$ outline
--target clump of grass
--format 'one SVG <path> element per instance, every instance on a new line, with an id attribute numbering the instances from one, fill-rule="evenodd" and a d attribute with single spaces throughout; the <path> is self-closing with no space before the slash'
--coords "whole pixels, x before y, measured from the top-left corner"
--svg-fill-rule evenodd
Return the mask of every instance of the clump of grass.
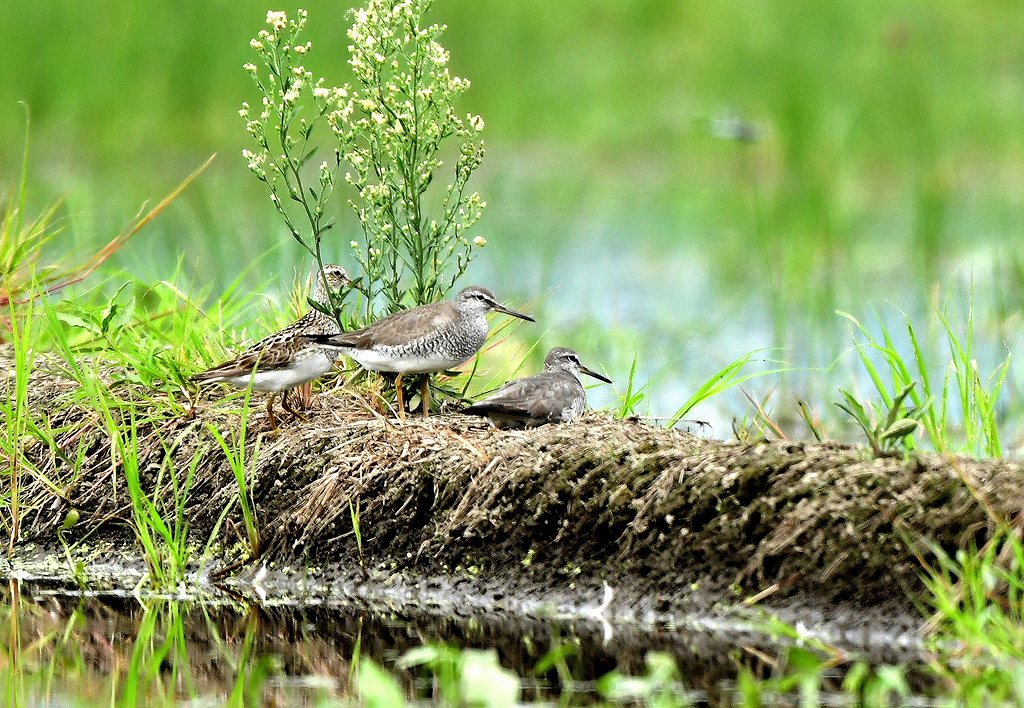
<path id="1" fill-rule="evenodd" d="M 933 381 L 934 368 L 909 317 L 905 317 L 907 338 L 913 358 L 909 359 L 902 354 L 893 335 L 884 323 L 879 323 L 880 335 L 876 336 L 850 314 L 839 311 L 840 315 L 848 319 L 864 339 L 854 342 L 861 362 L 882 402 L 874 406 L 879 417 L 887 420 L 894 411 L 901 417 L 910 417 L 920 421 L 933 447 L 940 452 L 957 452 L 976 456 L 999 457 L 1003 454 L 998 425 L 998 399 L 1009 372 L 1010 354 L 987 376 L 981 373 L 975 353 L 974 307 L 973 294 L 970 299 L 967 321 L 963 331 L 958 330 L 949 312 L 935 311 L 942 325 L 950 356 L 945 366 L 940 389 Z M 901 415 L 899 406 L 905 398 L 914 404 L 914 410 Z M 900 436 L 910 450 L 914 443 L 911 429 Z M 847 404 L 857 399 L 847 393 Z M 876 358 L 880 358 L 882 367 L 876 364 Z"/>
<path id="2" fill-rule="evenodd" d="M 727 364 L 705 381 L 697 390 L 668 420 L 666 424 L 666 428 L 672 428 L 685 419 L 696 406 L 749 380 L 761 377 L 783 373 L 788 370 L 787 366 L 767 370 L 748 372 L 747 367 L 752 363 L 759 360 L 755 358 L 759 351 L 755 350 L 742 355 Z"/>
<path id="3" fill-rule="evenodd" d="M 147 491 L 140 462 L 140 448 L 139 424 L 134 408 L 120 414 L 111 407 L 113 399 L 108 396 L 100 384 L 92 389 L 93 401 L 107 430 L 113 464 L 117 464 L 126 483 L 132 511 L 133 527 L 149 569 L 149 583 L 160 589 L 174 589 L 186 578 L 190 557 L 188 526 L 183 515 L 202 455 L 200 450 L 194 455 L 184 478 L 180 477 L 174 465 L 172 451 L 164 444 L 163 464 L 151 486 L 151 491 Z M 159 500 L 171 499 L 172 512 L 168 514 Z M 169 481 L 165 487 L 165 474 Z"/>
<path id="4" fill-rule="evenodd" d="M 933 549 L 935 561 L 927 566 L 925 581 L 930 593 L 926 602 L 932 612 L 935 625 L 929 643 L 933 656 L 931 667 L 944 681 L 947 690 L 954 698 L 968 705 L 1024 704 L 1024 545 L 1017 530 L 1005 529 L 990 539 L 984 547 L 960 549 L 951 554 L 940 548 Z"/>
<path id="5" fill-rule="evenodd" d="M 160 588 L 172 588 L 185 578 L 187 561 L 187 549 L 184 538 L 174 532 L 164 519 L 154 499 L 149 496 L 143 487 L 142 474 L 139 463 L 139 442 L 134 418 L 130 419 L 127 430 L 123 431 L 107 410 L 105 415 L 113 451 L 120 460 L 120 466 L 126 482 L 131 503 L 135 532 L 149 566 L 151 583 Z"/>
<path id="6" fill-rule="evenodd" d="M 86 430 L 99 424 L 106 432 L 111 448 L 111 495 L 115 499 L 127 489 L 132 525 L 151 570 L 151 584 L 170 588 L 184 578 L 192 556 L 183 510 L 203 456 L 209 452 L 209 444 L 197 449 L 191 462 L 172 467 L 172 452 L 157 434 L 160 422 L 190 416 L 194 402 L 185 384 L 189 374 L 214 349 L 233 349 L 240 337 L 232 332 L 234 323 L 242 319 L 251 301 L 230 289 L 207 313 L 170 280 L 151 285 L 129 280 L 108 297 L 91 297 L 88 293 L 72 301 L 42 300 L 43 323 L 32 336 L 36 346 L 48 345 L 76 386 L 65 403 L 80 405 L 95 414 L 68 425 Z M 214 448 L 223 451 L 236 476 L 249 556 L 261 553 L 260 533 L 247 479 L 260 445 L 252 449 L 249 410 L 250 390 L 228 395 L 244 397 L 240 430 L 230 433 L 214 430 Z M 37 431 L 30 417 L 19 417 L 30 433 L 67 460 L 69 468 L 80 470 L 82 454 L 65 453 L 53 439 L 57 433 L 41 423 Z M 165 446 L 164 462 L 154 477 L 138 469 L 144 446 Z M 30 506 L 37 507 L 63 492 L 41 478 Z M 12 425 L 0 441 L 25 441 Z M 74 475 L 64 486 L 74 486 Z M 82 445 L 93 437 L 85 434 Z"/>
<path id="7" fill-rule="evenodd" d="M 649 382 L 637 387 L 637 378 L 638 359 L 634 355 L 627 380 L 626 388 L 621 394 L 616 391 L 619 400 L 615 410 L 616 418 L 624 419 L 637 414 L 638 405 L 646 398 L 646 390 L 649 386 Z"/>
<path id="8" fill-rule="evenodd" d="M 29 383 L 36 355 L 44 346 L 55 350 L 81 388 L 77 395 L 96 413 L 96 420 L 108 433 L 112 466 L 119 468 L 127 485 L 133 512 L 133 525 L 151 569 L 151 580 L 164 588 L 183 580 L 188 560 L 187 532 L 183 510 L 199 461 L 194 460 L 187 475 L 180 477 L 167 454 L 150 496 L 143 490 L 142 471 L 138 468 L 140 438 L 139 401 L 122 399 L 113 389 L 121 381 L 105 382 L 98 371 L 87 363 L 89 348 L 123 354 L 124 378 L 167 393 L 181 390 L 182 377 L 170 373 L 165 351 L 151 339 L 128 336 L 130 329 L 143 329 L 152 318 L 135 314 L 136 300 L 125 295 L 126 285 L 100 306 L 82 298 L 56 303 L 45 297 L 85 279 L 130 238 L 159 215 L 207 167 L 209 161 L 194 172 L 154 208 L 136 218 L 119 235 L 85 261 L 69 266 L 44 266 L 41 262 L 44 247 L 59 231 L 51 226 L 55 208 L 31 223 L 23 219 L 28 160 L 27 146 L 18 200 L 6 205 L 0 226 L 0 264 L 3 268 L 0 295 L 4 298 L 5 322 L 13 347 L 15 380 L 0 405 L 5 424 L 0 449 L 9 462 L 8 505 L 4 520 L 8 527 L 8 551 L 12 550 L 19 537 L 21 520 L 26 504 L 41 505 L 47 496 L 63 499 L 65 494 L 33 467 L 23 452 L 30 440 L 40 441 L 74 470 L 81 463 L 61 450 L 48 420 L 34 421 L 29 406 Z M 44 496 L 23 501 L 24 475 L 27 471 L 38 483 Z M 166 493 L 174 500 L 175 514 L 165 519 L 157 501 Z"/>
<path id="9" fill-rule="evenodd" d="M 864 433 L 875 456 L 881 456 L 897 449 L 905 448 L 908 438 L 918 429 L 920 418 L 926 414 L 931 404 L 931 398 L 916 409 L 904 409 L 904 402 L 914 389 L 916 382 L 912 382 L 903 388 L 894 398 L 883 418 L 877 421 L 865 405 L 847 390 L 839 389 L 844 397 L 844 402 L 835 404 L 855 420 Z"/>
<path id="10" fill-rule="evenodd" d="M 229 440 L 214 424 L 207 424 L 207 428 L 220 446 L 233 472 L 238 490 L 238 500 L 242 511 L 249 556 L 254 559 L 262 553 L 262 539 L 254 505 L 251 499 L 248 480 L 249 466 L 248 459 L 258 459 L 260 444 L 258 437 L 251 455 L 247 454 L 246 448 L 251 396 L 251 386 L 246 389 L 244 403 L 240 418 L 238 432 Z"/>

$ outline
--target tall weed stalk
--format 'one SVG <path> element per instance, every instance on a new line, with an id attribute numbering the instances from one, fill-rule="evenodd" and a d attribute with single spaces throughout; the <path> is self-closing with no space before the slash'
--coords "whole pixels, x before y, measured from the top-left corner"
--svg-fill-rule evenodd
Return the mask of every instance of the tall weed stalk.
<path id="1" fill-rule="evenodd" d="M 23 453 L 24 443 L 32 416 L 28 398 L 29 381 L 35 358 L 32 329 L 34 318 L 31 304 L 21 313 L 16 312 L 12 303 L 8 303 L 8 312 L 14 358 L 14 381 L 6 384 L 6 394 L 0 402 L 0 410 L 4 422 L 2 446 L 9 476 L 9 496 L 8 505 L 9 525 L 8 554 L 12 553 L 20 536 L 22 505 L 22 474 L 25 467 L 30 464 Z"/>
<path id="2" fill-rule="evenodd" d="M 370 0 L 365 6 L 349 11 L 349 68 L 355 80 L 337 87 L 305 67 L 303 61 L 313 44 L 301 40 L 308 14 L 300 10 L 294 19 L 277 10 L 266 13 L 267 26 L 251 42 L 260 64 L 246 64 L 261 97 L 258 107 L 244 103 L 240 111 L 256 149 L 242 152 L 250 170 L 268 188 L 272 202 L 295 240 L 323 266 L 322 239 L 333 224 L 326 208 L 339 181 L 349 186 L 347 202 L 360 222 L 362 237 L 348 244 L 364 275 L 364 321 L 375 319 L 381 299 L 389 312 L 442 299 L 467 268 L 475 249 L 487 243 L 483 236 L 468 237 L 486 205 L 478 193 L 469 191 L 468 182 L 483 160 L 483 119 L 478 115 L 459 116 L 454 107 L 471 83 L 449 71 L 450 54 L 438 41 L 446 26 L 425 21 L 433 0 Z M 453 138 L 458 151 L 446 186 L 435 184 L 443 169 L 442 149 Z M 322 149 L 330 156 L 314 170 L 308 168 Z M 314 138 L 316 132 L 330 131 L 326 139 Z"/>

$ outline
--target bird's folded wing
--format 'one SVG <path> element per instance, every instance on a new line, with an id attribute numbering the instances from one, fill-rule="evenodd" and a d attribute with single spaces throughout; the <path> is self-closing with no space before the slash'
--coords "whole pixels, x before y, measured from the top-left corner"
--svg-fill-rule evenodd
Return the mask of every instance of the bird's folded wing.
<path id="1" fill-rule="evenodd" d="M 248 375 L 257 370 L 269 370 L 284 367 L 290 362 L 294 353 L 294 348 L 290 346 L 267 346 L 270 342 L 265 341 L 252 347 L 236 358 L 193 376 L 191 380 L 200 381 L 218 378 L 229 378 Z"/>
<path id="2" fill-rule="evenodd" d="M 512 382 L 491 396 L 467 408 L 465 412 L 485 414 L 489 412 L 527 417 L 535 419 L 547 419 L 559 416 L 565 405 L 564 401 L 572 394 L 568 385 L 554 378 L 542 374 L 537 376 Z"/>
<path id="3" fill-rule="evenodd" d="M 454 306 L 450 302 L 444 301 L 400 312 L 380 320 L 364 328 L 329 337 L 311 336 L 303 337 L 308 341 L 358 349 L 366 349 L 372 346 L 401 346 L 435 333 L 439 325 L 455 318 Z"/>

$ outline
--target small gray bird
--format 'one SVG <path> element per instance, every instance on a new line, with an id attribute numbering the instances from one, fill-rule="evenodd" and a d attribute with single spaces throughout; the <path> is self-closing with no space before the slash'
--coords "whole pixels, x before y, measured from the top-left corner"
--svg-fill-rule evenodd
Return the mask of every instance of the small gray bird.
<path id="1" fill-rule="evenodd" d="M 582 364 L 577 353 L 570 349 L 556 346 L 547 353 L 543 373 L 511 382 L 487 398 L 464 409 L 464 413 L 489 417 L 498 427 L 531 427 L 554 422 L 572 422 L 582 414 L 586 406 L 586 393 L 579 375 L 584 374 L 610 384 L 610 379 L 589 369 Z"/>
<path id="2" fill-rule="evenodd" d="M 395 313 L 364 328 L 331 336 L 311 334 L 302 339 L 335 350 L 352 358 L 367 370 L 397 373 L 398 415 L 404 417 L 401 382 L 405 375 L 443 371 L 458 366 L 473 357 L 484 345 L 489 332 L 486 316 L 490 311 L 497 311 L 531 322 L 534 318 L 501 304 L 490 290 L 479 286 L 470 286 L 461 291 L 454 300 L 431 303 Z M 429 408 L 429 381 L 424 379 L 422 397 L 425 415 Z"/>

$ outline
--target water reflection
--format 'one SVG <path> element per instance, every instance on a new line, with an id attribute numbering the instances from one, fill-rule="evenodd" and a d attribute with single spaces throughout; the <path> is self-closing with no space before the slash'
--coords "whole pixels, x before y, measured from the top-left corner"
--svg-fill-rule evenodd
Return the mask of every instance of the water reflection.
<path id="1" fill-rule="evenodd" d="M 715 703 L 731 694 L 740 666 L 765 679 L 778 672 L 781 647 L 764 636 L 710 633 L 668 627 L 619 631 L 607 642 L 599 624 L 501 618 L 467 619 L 406 612 L 375 613 L 344 606 L 267 606 L 226 599 L 205 603 L 118 595 L 80 597 L 48 586 L 11 581 L 0 599 L 5 617 L 0 645 L 0 676 L 7 705 L 170 705 L 186 701 L 194 705 L 317 705 L 354 698 L 357 666 L 367 657 L 397 676 L 404 694 L 411 698 L 437 700 L 444 696 L 441 673 L 416 666 L 401 671 L 395 662 L 412 649 L 441 644 L 458 649 L 481 648 L 495 650 L 501 666 L 519 676 L 523 701 L 545 701 L 570 695 L 575 703 L 598 700 L 598 680 L 613 670 L 638 677 L 648 671 L 646 659 L 650 651 L 664 652 L 676 663 L 689 701 Z M 838 689 L 844 674 L 841 661 L 823 674 L 823 690 Z"/>

